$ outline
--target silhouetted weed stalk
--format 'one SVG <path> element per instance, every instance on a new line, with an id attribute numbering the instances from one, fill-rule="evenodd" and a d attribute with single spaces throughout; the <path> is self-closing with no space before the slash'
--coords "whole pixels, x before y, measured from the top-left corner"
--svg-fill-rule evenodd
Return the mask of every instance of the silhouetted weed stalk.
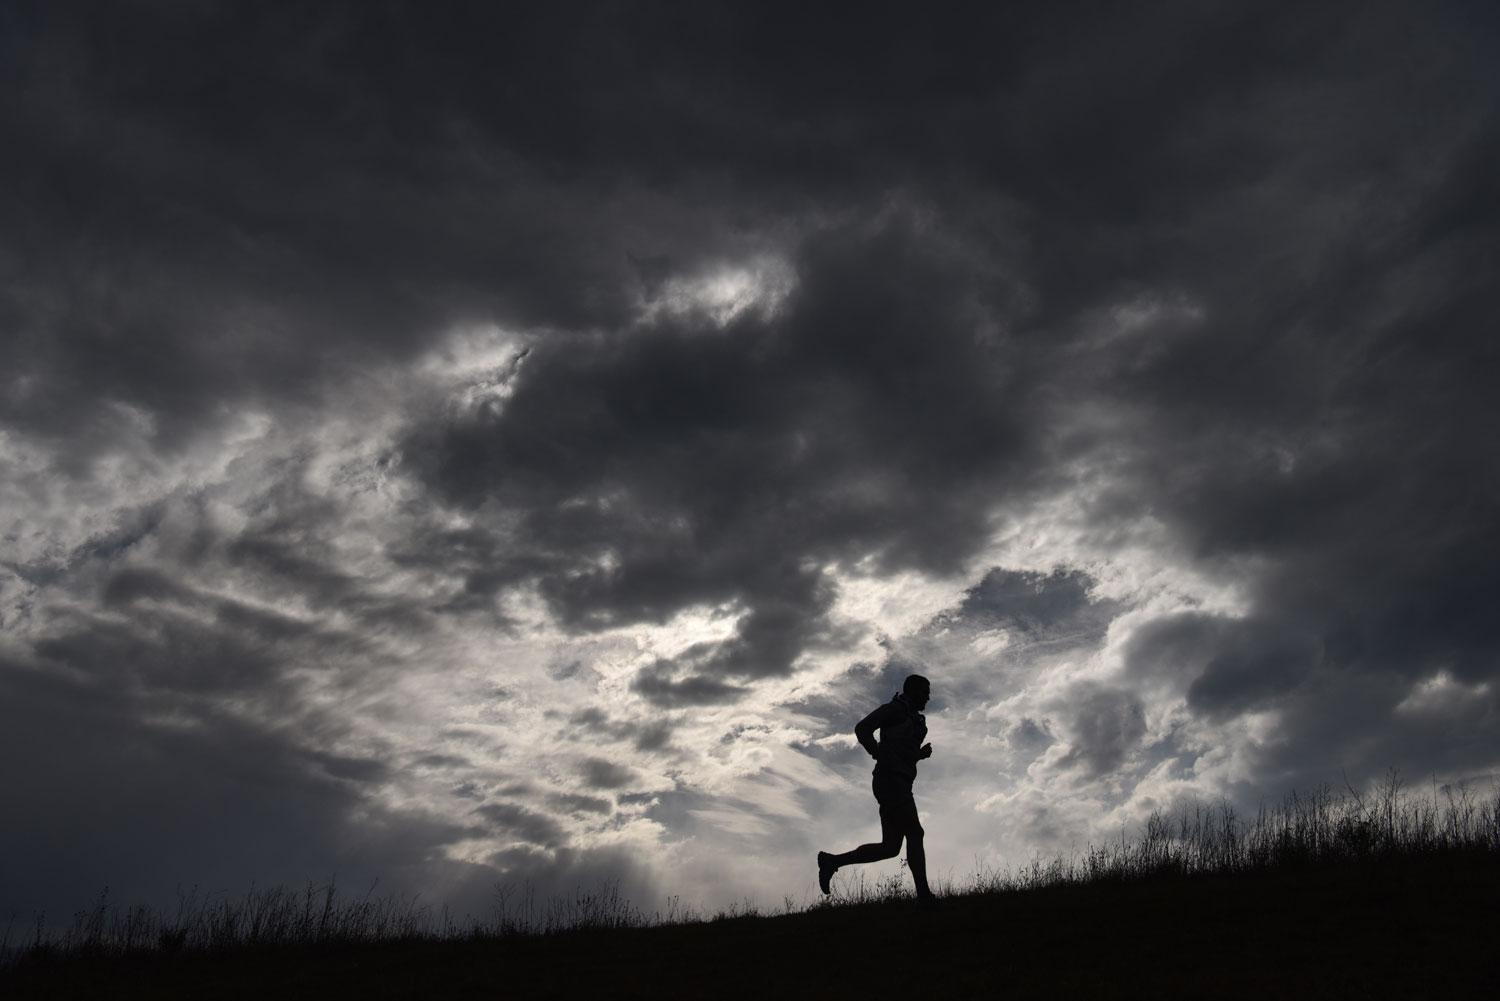
<path id="1" fill-rule="evenodd" d="M 964 884 L 947 883 L 938 890 L 941 896 L 1005 893 L 1052 887 L 1168 877 L 1293 870 L 1304 866 L 1442 857 L 1500 859 L 1500 787 L 1482 796 L 1463 783 L 1412 794 L 1393 771 L 1369 793 L 1320 787 L 1309 794 L 1292 793 L 1281 804 L 1245 817 L 1226 802 L 1151 815 L 1135 838 L 1093 847 L 1073 856 L 1001 870 L 982 867 Z M 749 899 L 708 917 L 669 896 L 665 911 L 644 912 L 624 897 L 616 883 L 603 883 L 596 891 L 538 901 L 532 886 L 497 886 L 491 915 L 455 921 L 449 911 L 398 895 L 341 897 L 332 881 L 299 889 L 253 887 L 238 899 L 186 891 L 171 912 L 115 904 L 107 892 L 60 931 L 49 931 L 41 915 L 17 937 L 14 918 L 0 936 L 0 965 L 88 956 L 217 951 L 268 946 L 302 946 L 468 940 L 674 925 L 759 916 L 763 913 Z M 781 914 L 821 907 L 893 903 L 909 899 L 908 880 L 896 875 L 869 881 L 859 870 L 842 873 L 833 898 L 807 908 L 786 896 Z"/>

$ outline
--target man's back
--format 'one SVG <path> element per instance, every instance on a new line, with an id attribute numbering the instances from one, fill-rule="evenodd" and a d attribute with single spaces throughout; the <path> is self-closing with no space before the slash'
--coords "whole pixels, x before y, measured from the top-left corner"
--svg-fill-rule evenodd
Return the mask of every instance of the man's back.
<path id="1" fill-rule="evenodd" d="M 876 759 L 875 773 L 887 772 L 914 778 L 917 772 L 916 764 L 921 756 L 921 749 L 927 730 L 924 715 L 914 707 L 903 693 L 897 693 L 891 701 L 879 707 L 862 720 L 855 728 L 856 737 Z M 878 743 L 872 739 L 876 731 L 880 732 Z"/>

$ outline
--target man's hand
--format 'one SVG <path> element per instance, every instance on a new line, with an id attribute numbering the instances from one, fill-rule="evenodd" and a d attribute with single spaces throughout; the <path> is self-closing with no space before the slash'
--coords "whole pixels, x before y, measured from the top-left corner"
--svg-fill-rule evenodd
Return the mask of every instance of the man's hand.
<path id="1" fill-rule="evenodd" d="M 922 746 L 919 751 L 918 758 L 920 760 L 926 759 L 931 757 L 933 750 L 931 743 L 927 743 Z"/>

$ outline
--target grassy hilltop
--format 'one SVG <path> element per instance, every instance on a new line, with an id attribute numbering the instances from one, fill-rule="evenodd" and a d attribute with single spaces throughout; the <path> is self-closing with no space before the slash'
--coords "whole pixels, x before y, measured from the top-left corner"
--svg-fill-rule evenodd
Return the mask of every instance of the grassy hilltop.
<path id="1" fill-rule="evenodd" d="M 0 997 L 29 998 L 752 998 L 756 999 L 906 997 L 1459 998 L 1500 996 L 1500 798 L 1409 801 L 1393 786 L 1375 801 L 1319 795 L 1294 800 L 1247 823 L 1225 808 L 1153 820 L 1135 842 L 1094 849 L 1083 857 L 1001 876 L 986 875 L 927 909 L 885 887 L 792 914 L 723 916 L 713 920 L 648 918 L 614 896 L 593 894 L 536 915 L 501 915 L 489 925 L 466 928 L 422 926 L 416 914 L 376 904 L 271 893 L 206 910 L 176 925 L 136 912 L 84 914 L 71 935 L 31 946 L 0 975 Z"/>

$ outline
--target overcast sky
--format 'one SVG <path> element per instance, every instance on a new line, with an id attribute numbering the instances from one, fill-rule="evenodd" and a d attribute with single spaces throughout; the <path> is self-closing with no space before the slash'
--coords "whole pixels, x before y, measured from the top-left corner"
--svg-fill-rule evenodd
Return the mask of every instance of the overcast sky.
<path id="1" fill-rule="evenodd" d="M 552 892 L 613 877 L 648 911 L 670 893 L 704 906 L 815 895 L 814 853 L 872 840 L 879 826 L 853 724 L 915 670 L 932 678 L 931 757 L 916 784 L 935 878 L 1070 851 L 1191 801 L 1255 804 L 1323 782 L 1361 784 L 1395 766 L 1416 783 L 1500 773 L 1499 145 L 1496 20 L 1477 2 L 1158 4 L 655 5 L 3 3 L 0 18 L 0 911 L 66 913 L 97 895 L 170 903 L 179 884 L 217 890 L 335 875 L 480 910 L 497 880 Z"/>

